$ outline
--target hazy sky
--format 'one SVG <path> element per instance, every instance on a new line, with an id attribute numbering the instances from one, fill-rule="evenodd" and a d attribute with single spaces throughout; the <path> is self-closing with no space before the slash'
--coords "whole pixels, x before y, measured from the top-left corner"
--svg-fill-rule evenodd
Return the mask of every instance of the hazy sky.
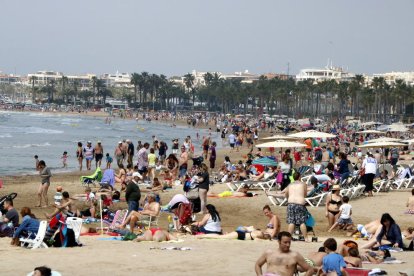
<path id="1" fill-rule="evenodd" d="M 93 0 L 15 0 L 9 1 L 3 0 L 0 4 L 0 71 L 11 73 L 25 74 L 39 70 L 53 70 L 71 74 L 75 73 L 134 72 L 146 71 L 168 75 L 183 74 L 192 70 L 231 72 L 246 70 L 256 73 L 275 72 L 286 72 L 289 61 L 291 73 L 297 73 L 301 68 L 325 66 L 330 57 L 335 65 L 342 66 L 356 73 L 377 73 L 391 71 L 414 71 L 414 0 L 360 0 L 324 1 L 304 0 L 300 1 L 254 0 Z"/>

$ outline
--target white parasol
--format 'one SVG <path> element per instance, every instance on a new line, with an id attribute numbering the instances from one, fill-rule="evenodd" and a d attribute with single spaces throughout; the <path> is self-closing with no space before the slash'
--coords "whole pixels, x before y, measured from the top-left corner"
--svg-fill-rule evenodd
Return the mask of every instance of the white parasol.
<path id="1" fill-rule="evenodd" d="M 360 148 L 385 148 L 396 147 L 400 147 L 407 146 L 406 144 L 394 142 L 388 141 L 389 142 L 386 141 L 382 142 L 368 143 L 363 145 L 357 146 Z"/>
<path id="2" fill-rule="evenodd" d="M 277 141 L 268 142 L 256 145 L 257 148 L 293 148 L 306 147 L 306 144 L 299 143 L 297 142 L 282 140 L 275 140 Z"/>
<path id="3" fill-rule="evenodd" d="M 297 140 L 298 138 L 286 136 L 284 135 L 273 135 L 275 136 L 265 137 L 267 138 L 263 138 L 260 140 Z"/>
<path id="4" fill-rule="evenodd" d="M 314 130 L 307 130 L 309 131 L 304 131 L 288 135 L 289 137 L 302 138 L 335 138 L 336 136 L 332 134 L 323 132 L 321 132 Z"/>
<path id="5" fill-rule="evenodd" d="M 381 137 L 374 139 L 366 141 L 369 143 L 386 142 L 401 142 L 401 139 L 388 137 Z"/>
<path id="6" fill-rule="evenodd" d="M 367 134 L 383 134 L 385 133 L 377 130 L 363 130 L 365 131 L 360 131 L 356 133 Z"/>

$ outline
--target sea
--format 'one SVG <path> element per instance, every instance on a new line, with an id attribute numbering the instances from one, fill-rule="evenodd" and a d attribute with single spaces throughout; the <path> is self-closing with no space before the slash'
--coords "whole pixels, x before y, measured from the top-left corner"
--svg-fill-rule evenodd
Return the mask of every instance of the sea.
<path id="1" fill-rule="evenodd" d="M 0 111 L 0 175 L 15 175 L 36 174 L 34 155 L 38 155 L 40 160 L 44 160 L 53 173 L 59 173 L 73 171 L 78 169 L 76 154 L 77 142 L 81 142 L 85 145 L 87 141 L 92 141 L 93 147 L 98 140 L 102 141 L 105 154 L 109 153 L 112 157 L 118 142 L 123 139 L 130 139 L 136 147 L 137 141 L 152 142 L 152 136 L 155 135 L 157 140 L 166 142 L 171 153 L 172 140 L 177 137 L 181 144 L 187 136 L 191 137 L 197 153 L 201 151 L 201 142 L 203 136 L 209 135 L 209 131 L 205 129 L 196 129 L 185 126 L 173 126 L 169 123 L 154 121 L 150 122 L 139 120 L 112 118 L 110 125 L 105 122 L 105 118 L 88 115 L 68 115 L 48 113 L 14 112 Z M 64 151 L 68 151 L 68 168 L 63 170 L 61 157 Z M 212 132 L 212 140 L 217 142 L 218 148 L 221 148 L 221 140 L 218 132 Z M 198 131 L 200 139 L 195 139 Z"/>

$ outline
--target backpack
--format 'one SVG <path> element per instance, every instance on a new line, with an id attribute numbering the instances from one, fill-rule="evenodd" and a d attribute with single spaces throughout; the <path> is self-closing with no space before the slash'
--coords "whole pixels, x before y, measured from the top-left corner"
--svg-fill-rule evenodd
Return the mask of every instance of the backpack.
<path id="1" fill-rule="evenodd" d="M 181 206 L 178 211 L 179 211 L 179 221 L 181 225 L 188 225 L 191 221 L 192 211 L 191 204 L 187 204 L 183 203 L 179 206 Z"/>

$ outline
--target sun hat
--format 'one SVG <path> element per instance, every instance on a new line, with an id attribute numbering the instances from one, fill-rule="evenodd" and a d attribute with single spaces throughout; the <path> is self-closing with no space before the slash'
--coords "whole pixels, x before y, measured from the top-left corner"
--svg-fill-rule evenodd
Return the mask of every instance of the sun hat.
<path id="1" fill-rule="evenodd" d="M 333 185 L 332 191 L 339 190 L 341 189 L 340 185 Z"/>

